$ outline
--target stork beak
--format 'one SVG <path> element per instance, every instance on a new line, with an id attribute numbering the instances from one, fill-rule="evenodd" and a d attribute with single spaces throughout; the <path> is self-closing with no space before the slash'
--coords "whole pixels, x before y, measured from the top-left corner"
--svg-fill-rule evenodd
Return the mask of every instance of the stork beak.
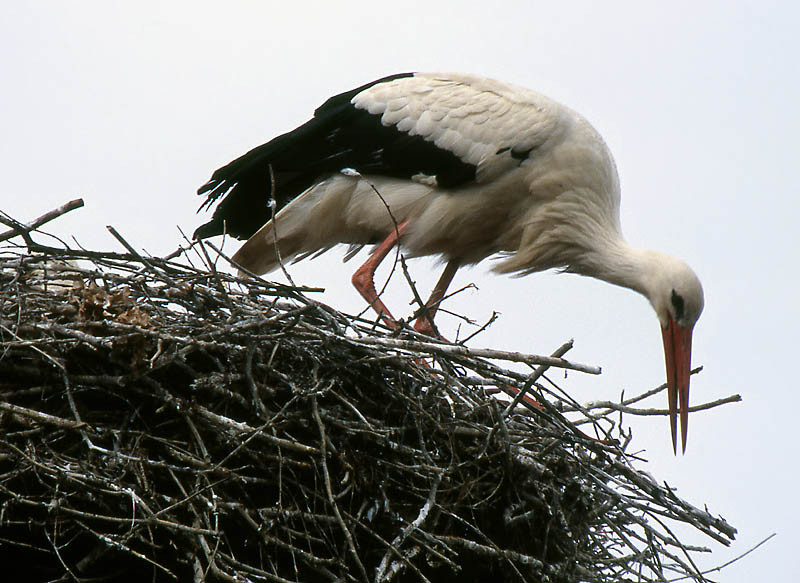
<path id="1" fill-rule="evenodd" d="M 673 448 L 677 454 L 677 423 L 678 399 L 680 395 L 680 412 L 682 452 L 685 454 L 688 426 L 689 392 L 691 355 L 692 327 L 683 327 L 670 318 L 667 325 L 662 330 L 666 364 L 670 422 Z"/>

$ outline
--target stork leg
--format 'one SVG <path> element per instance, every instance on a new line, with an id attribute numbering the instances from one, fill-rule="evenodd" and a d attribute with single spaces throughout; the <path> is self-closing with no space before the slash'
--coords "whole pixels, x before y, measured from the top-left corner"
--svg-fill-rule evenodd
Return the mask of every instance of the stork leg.
<path id="1" fill-rule="evenodd" d="M 376 312 L 385 325 L 393 329 L 401 327 L 378 296 L 374 283 L 374 275 L 377 268 L 396 244 L 407 228 L 407 222 L 403 220 L 378 247 L 363 265 L 354 273 L 351 280 L 354 286 Z M 434 337 L 442 338 L 434 326 L 433 321 L 436 312 L 455 274 L 460 266 L 460 260 L 452 259 L 447 264 L 428 300 L 421 309 L 421 314 L 415 322 L 414 329 L 421 333 Z M 543 408 L 541 404 L 526 394 L 523 399 L 530 405 L 539 409 Z M 517 393 L 517 389 L 508 387 L 512 392 Z M 430 367 L 422 361 L 424 366 Z"/>
<path id="2" fill-rule="evenodd" d="M 377 248 L 367 260 L 353 275 L 351 279 L 353 285 L 378 315 L 380 320 L 390 328 L 396 329 L 401 327 L 378 296 L 374 283 L 374 275 L 377 268 L 396 244 L 407 228 L 407 221 L 402 221 Z"/>
<path id="3" fill-rule="evenodd" d="M 435 326 L 433 322 L 436 312 L 456 272 L 460 266 L 460 261 L 456 259 L 452 259 L 447 264 L 440 278 L 432 291 L 428 300 L 420 310 L 420 314 L 413 327 L 416 331 L 429 336 L 434 337 L 442 338 Z"/>

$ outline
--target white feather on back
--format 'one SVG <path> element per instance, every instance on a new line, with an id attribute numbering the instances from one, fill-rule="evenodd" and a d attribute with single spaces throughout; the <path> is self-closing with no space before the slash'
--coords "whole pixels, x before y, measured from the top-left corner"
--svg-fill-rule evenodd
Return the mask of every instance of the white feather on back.
<path id="1" fill-rule="evenodd" d="M 464 161 L 477 166 L 477 182 L 486 182 L 519 162 L 512 158 L 510 150 L 525 152 L 543 146 L 547 140 L 560 134 L 570 125 L 576 114 L 550 99 L 530 90 L 493 80 L 461 74 L 430 74 L 420 73 L 412 77 L 400 78 L 387 83 L 379 83 L 359 93 L 351 100 L 354 106 L 381 117 L 382 123 L 413 135 L 419 135 L 441 148 L 452 152 Z"/>

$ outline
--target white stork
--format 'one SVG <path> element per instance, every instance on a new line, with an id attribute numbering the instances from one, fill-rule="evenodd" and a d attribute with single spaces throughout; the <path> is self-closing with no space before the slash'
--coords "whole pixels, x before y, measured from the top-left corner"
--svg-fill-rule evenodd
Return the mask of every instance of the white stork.
<path id="1" fill-rule="evenodd" d="M 596 278 L 637 291 L 649 300 L 661 324 L 665 354 L 673 447 L 677 450 L 677 411 L 680 406 L 682 446 L 686 447 L 692 330 L 704 306 L 701 282 L 684 262 L 662 253 L 629 246 L 622 236 L 619 218 L 619 181 L 613 158 L 598 132 L 581 115 L 533 91 L 474 75 L 413 73 L 388 76 L 328 99 L 307 123 L 256 148 L 216 171 L 198 193 L 208 195 L 202 209 L 224 196 L 210 221 L 196 230 L 197 239 L 224 233 L 247 241 L 232 258 L 243 267 L 259 275 L 278 267 L 277 241 L 282 260 L 301 259 L 344 242 L 355 247 L 378 244 L 371 256 L 353 275 L 352 282 L 388 326 L 399 326 L 375 292 L 373 278 L 376 267 L 398 242 L 410 256 L 439 255 L 447 261 L 444 271 L 414 328 L 433 333 L 433 315 L 457 269 L 497 254 L 502 259 L 493 267 L 496 272 L 524 274 L 555 268 Z M 273 198 L 277 213 L 273 222 L 270 202 Z"/>

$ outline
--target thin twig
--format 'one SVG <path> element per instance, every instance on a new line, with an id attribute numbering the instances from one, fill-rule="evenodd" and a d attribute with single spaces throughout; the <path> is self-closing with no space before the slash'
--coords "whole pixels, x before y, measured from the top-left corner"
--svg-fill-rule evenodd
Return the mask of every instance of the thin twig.
<path id="1" fill-rule="evenodd" d="M 271 212 L 271 218 L 273 238 L 273 244 L 278 262 L 282 272 L 292 286 L 296 286 L 284 263 L 280 253 L 278 231 L 278 225 L 276 219 L 277 208 L 276 189 L 276 180 L 274 170 L 272 164 L 267 164 L 270 178 L 270 186 L 269 205 Z"/>

